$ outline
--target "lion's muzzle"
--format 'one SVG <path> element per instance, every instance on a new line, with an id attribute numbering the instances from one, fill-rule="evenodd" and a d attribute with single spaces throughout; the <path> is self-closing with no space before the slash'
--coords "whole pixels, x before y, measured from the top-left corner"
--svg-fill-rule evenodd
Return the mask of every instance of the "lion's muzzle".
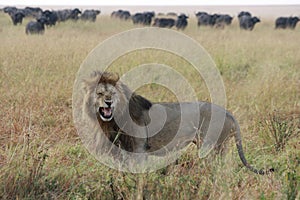
<path id="1" fill-rule="evenodd" d="M 100 116 L 101 120 L 105 121 L 109 121 L 113 118 L 113 114 L 114 108 L 112 105 L 113 101 L 112 103 L 112 100 L 104 100 L 105 104 L 105 106 L 103 107 L 99 107 L 98 112 Z"/>

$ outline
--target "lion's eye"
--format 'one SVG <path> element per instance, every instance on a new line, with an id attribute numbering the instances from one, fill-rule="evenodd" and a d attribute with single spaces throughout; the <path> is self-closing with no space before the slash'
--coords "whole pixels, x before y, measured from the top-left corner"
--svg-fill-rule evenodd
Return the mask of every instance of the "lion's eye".
<path id="1" fill-rule="evenodd" d="M 103 96 L 103 93 L 101 92 L 97 92 L 98 97 L 99 96 Z"/>

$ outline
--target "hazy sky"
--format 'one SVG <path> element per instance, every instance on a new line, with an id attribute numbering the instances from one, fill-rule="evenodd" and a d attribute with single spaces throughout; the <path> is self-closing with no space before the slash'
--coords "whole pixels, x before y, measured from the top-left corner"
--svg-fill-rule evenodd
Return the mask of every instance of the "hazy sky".
<path id="1" fill-rule="evenodd" d="M 300 0 L 243 0 L 245 1 L 239 0 L 226 0 L 228 1 L 222 0 L 150 0 L 110 0 L 74 0 L 70 1 L 56 0 L 0 0 L 0 5 L 74 5 L 87 5 L 85 6 L 92 5 L 131 5 L 283 5 L 300 4 Z"/>

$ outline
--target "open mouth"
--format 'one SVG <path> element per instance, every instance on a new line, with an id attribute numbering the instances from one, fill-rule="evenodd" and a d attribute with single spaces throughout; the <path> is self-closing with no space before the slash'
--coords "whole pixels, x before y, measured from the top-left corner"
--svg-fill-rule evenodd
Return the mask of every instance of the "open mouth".
<path id="1" fill-rule="evenodd" d="M 113 115 L 113 107 L 99 107 L 99 110 L 98 111 L 102 120 L 105 121 L 110 121 L 112 119 Z"/>

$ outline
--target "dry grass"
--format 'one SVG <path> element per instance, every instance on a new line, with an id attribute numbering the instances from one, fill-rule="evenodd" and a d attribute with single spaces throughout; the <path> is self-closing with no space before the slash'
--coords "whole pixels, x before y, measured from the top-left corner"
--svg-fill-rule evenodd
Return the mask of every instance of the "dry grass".
<path id="1" fill-rule="evenodd" d="M 55 27 L 49 28 L 43 36 L 26 36 L 24 25 L 14 27 L 6 15 L 0 13 L 0 109 L 0 199 L 133 199 L 141 197 L 150 199 L 299 199 L 300 175 L 299 121 L 300 99 L 300 45 L 299 26 L 293 31 L 274 30 L 272 22 L 259 23 L 253 32 L 240 31 L 235 23 L 230 27 L 220 30 L 205 28 L 197 29 L 195 19 L 190 19 L 190 24 L 185 33 L 199 42 L 211 55 L 221 72 L 225 83 L 228 102 L 228 109 L 232 111 L 241 125 L 246 155 L 249 161 L 258 167 L 275 168 L 275 173 L 268 176 L 258 176 L 244 169 L 237 155 L 235 147 L 231 142 L 228 154 L 222 159 L 217 159 L 211 162 L 197 158 L 197 150 L 193 147 L 178 161 L 179 165 L 173 165 L 153 173 L 138 175 L 114 171 L 98 163 L 81 144 L 73 124 L 71 103 L 72 89 L 77 70 L 89 52 L 99 43 L 114 34 L 135 27 L 129 22 L 122 22 L 102 16 L 94 23 L 70 22 L 59 24 Z M 134 66 L 156 59 L 183 72 L 196 90 L 200 99 L 210 100 L 204 83 L 193 82 L 193 72 L 185 61 L 174 58 L 170 55 L 152 52 L 133 52 L 125 58 L 121 58 L 113 63 L 112 70 L 123 72 Z M 175 101 L 174 96 L 162 88 L 150 85 L 141 88 L 139 92 L 154 101 Z M 288 131 L 288 135 L 278 135 L 281 130 Z"/>

